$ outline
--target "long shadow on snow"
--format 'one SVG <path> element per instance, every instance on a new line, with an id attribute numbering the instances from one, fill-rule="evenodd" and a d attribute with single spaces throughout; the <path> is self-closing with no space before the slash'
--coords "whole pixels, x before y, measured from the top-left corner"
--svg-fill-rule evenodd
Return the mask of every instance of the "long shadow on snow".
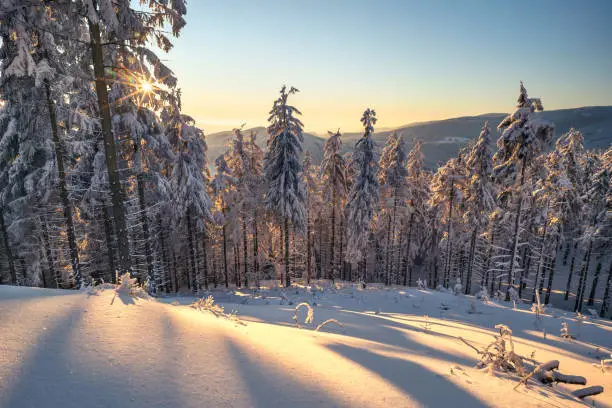
<path id="1" fill-rule="evenodd" d="M 230 355 L 234 357 L 237 369 L 241 371 L 241 378 L 250 391 L 250 406 L 255 408 L 308 407 L 316 406 L 321 408 L 330 407 L 351 407 L 348 403 L 335 399 L 327 390 L 315 386 L 308 380 L 301 381 L 293 378 L 299 375 L 299 370 L 294 370 L 290 373 L 284 372 L 273 361 L 261 360 L 256 361 L 250 351 L 228 337 L 226 344 Z"/>
<path id="2" fill-rule="evenodd" d="M 338 354 L 353 361 L 372 372 L 377 374 L 426 406 L 440 407 L 449 405 L 463 407 L 487 407 L 483 402 L 438 374 L 434 373 L 425 367 L 405 360 L 389 357 L 374 353 L 368 350 L 340 344 L 330 344 L 325 347 Z"/>
<path id="3" fill-rule="evenodd" d="M 65 316 L 60 318 L 54 328 L 48 328 L 29 352 L 26 359 L 14 373 L 15 378 L 9 385 L 7 395 L 0 397 L 1 408 L 83 408 L 101 408 L 126 406 L 135 401 L 148 407 L 182 406 L 177 392 L 173 392 L 169 404 L 168 395 L 160 391 L 168 388 L 163 378 L 156 379 L 160 384 L 145 384 L 139 387 L 134 385 L 128 371 L 119 366 L 89 366 L 84 357 L 76 355 L 73 348 L 80 339 L 75 328 L 82 322 L 88 303 L 79 303 Z M 138 347 L 137 341 L 147 341 L 138 337 L 133 347 Z M 84 343 L 79 347 L 88 347 Z"/>

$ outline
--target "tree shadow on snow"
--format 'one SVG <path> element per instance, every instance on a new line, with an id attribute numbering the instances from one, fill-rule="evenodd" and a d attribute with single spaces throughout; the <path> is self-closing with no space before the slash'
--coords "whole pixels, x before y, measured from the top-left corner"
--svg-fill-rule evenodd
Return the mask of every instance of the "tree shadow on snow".
<path id="1" fill-rule="evenodd" d="M 98 350 L 88 350 L 88 345 L 80 327 L 87 311 L 84 302 L 58 320 L 54 327 L 49 327 L 28 352 L 23 362 L 14 369 L 13 376 L 3 390 L 6 395 L 0 395 L 0 405 L 4 408 L 36 408 L 45 407 L 80 408 L 84 407 L 95 408 L 134 406 L 156 407 L 183 406 L 176 391 L 167 396 L 169 389 L 165 380 L 152 372 L 148 382 L 138 384 L 131 378 L 129 367 L 113 360 L 114 356 L 101 355 Z M 131 339 L 133 350 L 138 350 L 139 344 L 148 340 L 141 338 Z M 142 355 L 145 362 L 150 355 Z M 88 332 L 88 336 L 100 334 Z M 103 338 L 97 341 L 105 342 Z"/>
<path id="2" fill-rule="evenodd" d="M 345 358 L 349 359 L 370 371 L 380 376 L 402 390 L 411 397 L 417 400 L 425 406 L 439 407 L 446 406 L 473 407 L 487 407 L 483 402 L 456 385 L 442 376 L 431 371 L 424 366 L 401 359 L 381 355 L 365 349 L 339 344 L 330 344 L 325 347 Z"/>

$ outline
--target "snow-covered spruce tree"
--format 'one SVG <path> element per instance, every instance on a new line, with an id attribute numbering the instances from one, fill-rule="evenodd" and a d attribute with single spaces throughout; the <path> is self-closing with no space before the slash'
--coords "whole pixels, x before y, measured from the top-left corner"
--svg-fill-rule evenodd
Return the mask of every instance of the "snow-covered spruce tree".
<path id="1" fill-rule="evenodd" d="M 287 102 L 289 96 L 299 91 L 293 87 L 288 90 L 283 86 L 280 92 L 280 97 L 275 101 L 268 120 L 270 124 L 268 128 L 269 139 L 268 146 L 264 161 L 264 176 L 267 183 L 267 189 L 265 197 L 266 207 L 274 214 L 283 220 L 285 254 L 284 259 L 285 286 L 289 287 L 291 283 L 289 269 L 289 261 L 290 257 L 289 248 L 289 225 L 297 232 L 303 232 L 306 223 L 305 192 L 300 178 L 301 166 L 299 155 L 302 149 L 303 136 L 302 132 L 303 124 L 296 116 L 302 113 Z"/>
<path id="2" fill-rule="evenodd" d="M 498 126 L 501 135 L 497 141 L 498 151 L 494 157 L 495 164 L 494 173 L 495 177 L 505 181 L 507 186 L 507 192 L 513 193 L 517 200 L 516 210 L 512 235 L 511 253 L 507 268 L 508 272 L 507 278 L 506 301 L 510 301 L 510 289 L 515 283 L 515 273 L 519 265 L 518 254 L 518 249 L 520 241 L 520 225 L 525 192 L 524 189 L 526 170 L 532 159 L 549 145 L 554 135 L 555 128 L 553 124 L 534 116 L 532 112 L 544 110 L 539 99 L 529 98 L 521 81 L 516 111 L 502 120 Z"/>
<path id="3" fill-rule="evenodd" d="M 585 198 L 586 206 L 586 227 L 581 237 L 579 238 L 580 242 L 586 249 L 585 257 L 581 269 L 580 277 L 575 306 L 575 311 L 581 312 L 586 289 L 586 285 L 592 257 L 594 251 L 599 252 L 604 248 L 604 255 L 609 250 L 610 238 L 609 234 L 611 230 L 609 225 L 612 220 L 610 213 L 609 200 L 610 195 L 612 195 L 609 170 L 603 165 L 598 157 L 593 155 L 592 160 L 595 164 L 596 171 L 590 174 L 587 190 Z M 600 255 L 593 280 L 591 294 L 589 297 L 590 305 L 594 304 L 590 300 L 594 298 L 595 293 L 601 268 L 601 255 Z"/>
<path id="4" fill-rule="evenodd" d="M 38 9 L 30 7 L 19 7 L 11 2 L 6 2 L 1 5 L 3 9 L 3 21 L 0 27 L 0 36 L 2 40 L 0 90 L 4 104 L 0 112 L 0 187 L 0 203 L 3 208 L 3 232 L 11 279 L 15 283 L 38 285 L 40 279 L 45 283 L 43 272 L 40 267 L 41 255 L 39 237 L 32 232 L 39 231 L 38 219 L 41 213 L 40 203 L 47 202 L 53 190 L 51 184 L 55 172 L 53 159 L 54 155 L 46 94 L 42 86 L 43 79 L 51 72 L 48 65 L 36 52 L 36 37 L 28 24 L 34 22 Z M 21 275 L 17 273 L 16 258 L 20 258 Z"/>
<path id="5" fill-rule="evenodd" d="M 465 197 L 464 201 L 465 211 L 463 215 L 465 224 L 472 229 L 470 239 L 465 294 L 470 294 L 475 260 L 476 247 L 478 235 L 484 231 L 487 226 L 488 216 L 495 208 L 495 189 L 491 181 L 492 167 L 492 156 L 490 150 L 490 131 L 487 123 L 485 123 L 477 140 L 469 150 L 466 158 L 467 178 L 465 185 Z M 484 273 L 481 274 L 481 288 L 484 283 Z"/>
<path id="6" fill-rule="evenodd" d="M 451 277 L 452 279 L 453 244 L 456 232 L 453 229 L 453 220 L 459 217 L 454 209 L 460 206 L 463 199 L 463 192 L 466 180 L 465 171 L 465 167 L 460 155 L 458 158 L 452 158 L 444 165 L 438 168 L 431 181 L 431 198 L 432 206 L 442 206 L 445 217 L 446 231 L 444 238 L 446 246 L 445 261 L 443 275 L 443 284 L 445 288 L 448 288 Z"/>
<path id="7" fill-rule="evenodd" d="M 189 253 L 192 275 L 192 291 L 197 294 L 199 290 L 200 283 L 195 265 L 196 251 L 196 242 L 195 233 L 204 231 L 206 227 L 205 222 L 213 219 L 210 212 L 212 203 L 207 190 L 207 170 L 206 152 L 207 148 L 202 131 L 196 127 L 193 119 L 188 116 L 180 114 L 176 105 L 175 110 L 168 116 L 173 119 L 169 126 L 177 132 L 170 140 L 177 155 L 177 159 L 170 176 L 170 182 L 173 193 L 175 212 L 178 221 L 185 221 L 187 228 Z"/>
<path id="8" fill-rule="evenodd" d="M 186 12 L 185 0 L 179 0 L 168 2 L 151 1 L 143 5 L 144 10 L 134 8 L 129 0 L 108 1 L 80 0 L 75 3 L 76 10 L 87 22 L 91 52 L 91 59 L 94 71 L 96 92 L 103 136 L 115 228 L 118 242 L 119 266 L 123 272 L 131 269 L 130 260 L 128 234 L 125 216 L 124 195 L 118 171 L 117 154 L 112 126 L 112 116 L 109 102 L 107 73 L 106 66 L 113 66 L 113 61 L 107 50 L 112 47 L 127 48 L 136 51 L 154 64 L 157 59 L 148 47 L 150 41 L 155 41 L 158 47 L 165 51 L 171 48 L 171 41 L 161 28 L 167 24 L 171 29 L 172 34 L 176 36 L 185 24 L 183 16 Z M 156 64 L 156 78 L 163 78 L 167 74 L 161 71 L 165 66 Z"/>
<path id="9" fill-rule="evenodd" d="M 355 174 L 355 180 L 352 186 L 347 205 L 347 237 L 347 260 L 359 262 L 367 261 L 365 251 L 370 233 L 370 225 L 379 201 L 379 185 L 377 176 L 378 168 L 378 162 L 374 144 L 372 137 L 377 119 L 375 111 L 369 108 L 364 111 L 361 121 L 364 127 L 364 134 L 361 139 L 357 141 L 353 155 L 353 163 Z M 365 265 L 362 271 L 361 280 L 366 277 Z"/>
<path id="10" fill-rule="evenodd" d="M 248 195 L 246 202 L 252 214 L 253 240 L 253 271 L 256 281 L 256 286 L 259 287 L 260 283 L 260 273 L 261 257 L 259 241 L 260 230 L 260 226 L 259 214 L 263 213 L 262 208 L 262 204 L 264 192 L 264 187 L 262 174 L 263 170 L 263 162 L 264 154 L 261 148 L 256 143 L 257 134 L 251 130 L 249 140 L 246 147 L 250 161 L 250 165 L 246 180 Z"/>
<path id="11" fill-rule="evenodd" d="M 221 226 L 222 232 L 223 260 L 223 267 L 225 287 L 229 287 L 229 277 L 227 253 L 227 214 L 234 196 L 234 179 L 231 175 L 231 172 L 223 155 L 221 155 L 215 161 L 216 169 L 214 177 L 211 181 L 210 186 L 215 201 L 214 210 L 214 219 L 216 224 Z"/>
<path id="12" fill-rule="evenodd" d="M 380 158 L 378 176 L 381 189 L 381 209 L 383 216 L 387 219 L 386 231 L 387 235 L 386 240 L 385 283 L 388 286 L 391 282 L 391 270 L 392 254 L 395 240 L 398 211 L 403 212 L 406 205 L 406 197 L 407 189 L 406 178 L 408 174 L 406 163 L 407 158 L 402 137 L 393 131 L 389 137 Z"/>
<path id="13" fill-rule="evenodd" d="M 343 215 L 339 208 L 343 207 L 343 203 L 346 198 L 347 193 L 346 178 L 346 165 L 340 151 L 342 146 L 341 135 L 339 130 L 335 132 L 328 132 L 329 136 L 325 144 L 323 159 L 321 165 L 321 183 L 324 196 L 324 200 L 329 202 L 331 215 L 330 250 L 330 261 L 327 278 L 334 281 L 338 274 L 338 268 L 336 262 L 336 233 L 337 215 L 342 219 Z"/>
<path id="14" fill-rule="evenodd" d="M 312 158 L 310 151 L 306 151 L 302 163 L 302 182 L 304 186 L 306 194 L 306 198 L 305 202 L 307 211 L 306 236 L 306 275 L 307 285 L 313 277 L 312 270 L 312 266 L 314 254 L 313 251 L 314 246 L 313 221 L 317 214 L 320 214 L 323 205 L 319 191 L 319 187 L 317 180 L 316 171 L 312 163 Z"/>
<path id="15" fill-rule="evenodd" d="M 422 264 L 427 260 L 431 258 L 427 252 L 431 243 L 432 233 L 432 222 L 430 222 L 430 216 L 431 210 L 428 205 L 430 197 L 429 187 L 431 175 L 424 168 L 424 156 L 422 152 L 422 141 L 416 140 L 413 144 L 412 148 L 407 157 L 407 190 L 406 194 L 408 215 L 407 213 L 406 250 L 406 258 L 404 262 L 404 285 L 408 285 L 410 280 L 409 278 L 414 267 Z M 420 276 L 420 279 L 424 280 L 426 276 Z M 433 285 L 433 280 L 429 279 L 429 283 Z"/>

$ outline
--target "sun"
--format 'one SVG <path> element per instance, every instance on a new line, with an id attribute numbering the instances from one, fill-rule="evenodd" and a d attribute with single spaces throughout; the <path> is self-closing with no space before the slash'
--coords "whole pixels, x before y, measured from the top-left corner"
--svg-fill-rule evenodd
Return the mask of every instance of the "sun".
<path id="1" fill-rule="evenodd" d="M 146 80 L 142 80 L 140 84 L 141 91 L 144 93 L 149 93 L 153 92 L 154 88 L 154 84 Z"/>

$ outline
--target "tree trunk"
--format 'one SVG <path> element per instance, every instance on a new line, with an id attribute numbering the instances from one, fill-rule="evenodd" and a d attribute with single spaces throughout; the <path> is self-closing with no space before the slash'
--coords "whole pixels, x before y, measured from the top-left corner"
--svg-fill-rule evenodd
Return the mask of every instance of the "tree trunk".
<path id="1" fill-rule="evenodd" d="M 408 228 L 408 232 L 406 248 L 406 261 L 404 267 L 405 268 L 404 273 L 404 286 L 408 286 L 410 283 L 408 279 L 408 270 L 410 266 L 411 258 L 410 250 L 412 242 L 412 235 L 414 216 L 413 211 L 410 216 Z"/>
<path id="2" fill-rule="evenodd" d="M 335 276 L 335 230 L 336 202 L 337 196 L 336 198 L 336 193 L 335 184 L 332 184 L 332 204 L 331 227 L 331 232 L 330 255 L 330 269 L 328 278 L 334 282 Z"/>
<path id="3" fill-rule="evenodd" d="M 167 254 L 164 236 L 164 232 L 162 220 L 161 215 L 158 214 L 159 241 L 160 241 L 162 261 L 163 263 L 162 267 L 164 272 L 164 280 L 163 285 L 166 293 L 170 293 L 170 281 L 169 266 L 170 268 L 168 257 L 167 259 Z"/>
<path id="4" fill-rule="evenodd" d="M 13 255 L 11 249 L 7 231 L 4 219 L 3 208 L 0 207 L 0 228 L 2 235 L 3 240 L 10 274 L 11 278 L 11 282 L 13 285 L 17 285 L 17 276 L 14 261 Z"/>
<path id="5" fill-rule="evenodd" d="M 255 209 L 253 217 L 254 234 L 253 241 L 253 259 L 254 271 L 256 282 L 256 286 L 259 290 L 260 285 L 259 270 L 259 260 L 258 253 L 259 255 L 258 242 L 258 230 L 257 213 Z"/>
<path id="6" fill-rule="evenodd" d="M 520 229 L 519 231 L 521 213 L 523 201 L 522 192 L 525 176 L 526 160 L 526 156 L 524 156 L 522 163 L 520 183 L 519 186 L 519 200 L 516 214 L 513 237 L 513 245 L 510 260 L 510 266 L 508 275 L 506 295 L 505 300 L 510 302 L 510 289 L 514 283 L 514 278 L 515 256 L 516 258 L 519 242 Z"/>
<path id="7" fill-rule="evenodd" d="M 239 277 L 240 271 L 239 248 L 238 244 L 233 245 L 234 261 L 234 274 L 235 284 L 238 289 L 241 285 L 240 280 L 240 275 Z"/>
<path id="8" fill-rule="evenodd" d="M 244 216 L 242 222 L 243 247 L 244 273 L 244 287 L 248 289 L 248 251 L 247 247 L 248 243 L 247 238 L 246 221 Z"/>
<path id="9" fill-rule="evenodd" d="M 227 259 L 227 242 L 226 229 L 225 222 L 222 227 L 223 243 L 223 251 L 224 271 L 225 287 L 228 288 L 229 284 L 229 277 Z"/>
<path id="10" fill-rule="evenodd" d="M 470 250 L 468 258 L 468 267 L 466 279 L 466 284 L 465 293 L 466 295 L 470 294 L 471 290 L 471 286 L 472 274 L 474 258 L 476 244 L 477 232 L 477 228 L 475 227 L 472 234 L 470 245 Z"/>
<path id="11" fill-rule="evenodd" d="M 596 267 L 595 274 L 593 279 L 591 288 L 587 304 L 589 306 L 593 306 L 594 304 L 594 299 L 595 295 L 602 266 L 601 261 L 598 263 Z"/>
<path id="12" fill-rule="evenodd" d="M 131 271 L 130 250 L 124 210 L 123 204 L 124 200 L 124 195 L 117 169 L 117 162 L 115 142 L 112 130 L 112 121 L 108 96 L 108 92 L 104 69 L 104 59 L 99 24 L 88 20 L 92 53 L 92 59 L 95 77 L 96 95 L 97 93 L 99 110 L 101 117 L 101 128 L 104 142 L 106 163 L 111 193 L 112 209 L 116 235 L 118 242 L 119 264 L 122 273 Z"/>
<path id="13" fill-rule="evenodd" d="M 585 255 L 585 259 L 581 271 L 578 291 L 577 293 L 574 311 L 577 312 L 581 312 L 582 308 L 583 299 L 586 282 L 586 278 L 588 274 L 590 259 L 592 248 L 592 240 L 590 240 L 588 249 Z"/>
<path id="14" fill-rule="evenodd" d="M 198 294 L 198 281 L 196 265 L 195 245 L 194 245 L 192 212 L 190 208 L 187 213 L 188 242 L 189 256 L 190 257 L 191 275 L 192 283 L 191 283 L 193 294 L 197 296 Z"/>
<path id="15" fill-rule="evenodd" d="M 546 305 L 549 304 L 550 297 L 552 289 L 553 280 L 555 273 L 556 266 L 557 250 L 558 246 L 559 234 L 555 243 L 555 249 L 553 252 L 553 256 L 551 264 L 551 268 L 549 274 L 546 293 L 545 302 Z"/>
<path id="16" fill-rule="evenodd" d="M 490 282 L 490 294 L 492 297 L 494 290 L 494 286 L 495 278 L 490 272 L 491 263 L 494 253 L 495 236 L 496 230 L 494 220 L 492 220 L 491 228 L 490 241 L 489 246 L 487 252 L 487 258 L 484 273 L 486 277 L 486 281 L 485 285 L 488 286 Z"/>
<path id="17" fill-rule="evenodd" d="M 178 294 L 179 289 L 178 268 L 177 264 L 176 253 L 174 249 L 172 251 L 173 271 L 173 276 L 174 282 L 173 280 L 174 288 L 174 292 Z"/>
<path id="18" fill-rule="evenodd" d="M 344 247 L 343 249 L 344 243 L 344 217 L 342 213 L 340 215 L 340 230 L 339 234 L 340 238 L 339 247 L 339 252 L 340 276 L 341 280 L 346 280 L 346 266 L 345 268 L 346 263 L 344 257 Z"/>
<path id="19" fill-rule="evenodd" d="M 574 270 L 575 260 L 575 252 L 572 256 L 569 272 L 569 274 L 565 293 L 564 300 L 568 300 L 571 287 L 572 279 Z"/>
<path id="20" fill-rule="evenodd" d="M 612 283 L 612 262 L 611 260 L 608 275 L 608 276 L 604 293 L 602 300 L 602 305 L 600 311 L 600 317 L 604 318 L 606 313 L 608 312 L 610 305 L 610 295 Z"/>
<path id="21" fill-rule="evenodd" d="M 534 284 L 534 291 L 532 297 L 532 302 L 535 302 L 536 298 L 536 291 L 541 282 L 543 282 L 544 276 L 544 271 L 543 267 L 545 247 L 546 243 L 548 222 L 545 222 L 542 235 L 542 244 L 540 248 L 540 251 L 538 265 L 536 270 L 536 274 Z"/>
<path id="22" fill-rule="evenodd" d="M 204 284 L 205 289 L 208 291 L 208 262 L 207 249 L 208 237 L 208 233 L 205 226 L 203 235 L 202 244 L 202 251 L 203 263 L 202 268 Z"/>
<path id="23" fill-rule="evenodd" d="M 114 248 L 115 246 L 115 242 L 113 238 L 112 223 L 111 219 L 112 217 L 111 210 L 108 206 L 104 205 L 103 210 L 103 216 L 104 228 L 107 250 L 108 265 L 109 269 L 108 270 L 109 282 L 116 283 L 117 270 L 115 264 L 115 253 Z"/>
<path id="24" fill-rule="evenodd" d="M 311 232 L 310 215 L 310 211 L 308 211 L 307 220 L 306 244 L 307 246 L 307 282 L 308 286 L 310 284 L 311 276 L 311 255 L 312 257 L 311 250 Z"/>
<path id="25" fill-rule="evenodd" d="M 289 287 L 291 283 L 289 269 L 289 221 L 288 217 L 285 217 L 284 222 L 284 226 L 285 232 L 284 236 L 285 242 L 285 287 Z"/>
<path id="26" fill-rule="evenodd" d="M 449 200 L 449 212 L 447 226 L 447 256 L 444 274 L 444 287 L 448 289 L 451 266 L 452 246 L 451 232 L 452 230 L 452 214 L 454 198 L 454 180 L 451 181 Z"/>
<path id="27" fill-rule="evenodd" d="M 140 221 L 142 227 L 145 250 L 145 255 L 148 279 L 150 284 L 154 284 L 153 267 L 153 263 L 150 242 L 149 222 L 148 220 L 145 199 L 144 175 L 140 172 L 136 175 L 138 195 L 139 199 Z"/>
<path id="28" fill-rule="evenodd" d="M 385 285 L 388 286 L 390 285 L 390 251 L 391 243 L 390 245 L 391 237 L 391 228 L 392 218 L 390 214 L 388 216 L 387 235 L 386 250 L 385 273 Z"/>
<path id="29" fill-rule="evenodd" d="M 47 225 L 45 221 L 41 219 L 41 227 L 45 249 L 45 256 L 47 260 L 48 267 L 50 276 L 54 277 L 56 281 L 56 287 L 58 287 L 58 280 L 57 273 L 54 267 L 54 262 L 51 249 L 49 235 Z M 44 271 L 43 274 L 43 283 L 44 287 L 47 287 L 46 280 L 44 277 Z"/>
<path id="30" fill-rule="evenodd" d="M 54 102 L 51 97 L 49 81 L 45 78 L 44 82 L 48 109 L 53 141 L 55 149 L 55 156 L 58 170 L 59 186 L 59 194 L 62 205 L 67 228 L 67 235 L 72 269 L 76 287 L 80 288 L 82 279 L 80 268 L 78 249 L 76 241 L 72 213 L 72 207 L 69 200 L 67 188 L 63 157 L 64 151 L 63 141 L 60 139 L 57 124 L 55 108 Z"/>

